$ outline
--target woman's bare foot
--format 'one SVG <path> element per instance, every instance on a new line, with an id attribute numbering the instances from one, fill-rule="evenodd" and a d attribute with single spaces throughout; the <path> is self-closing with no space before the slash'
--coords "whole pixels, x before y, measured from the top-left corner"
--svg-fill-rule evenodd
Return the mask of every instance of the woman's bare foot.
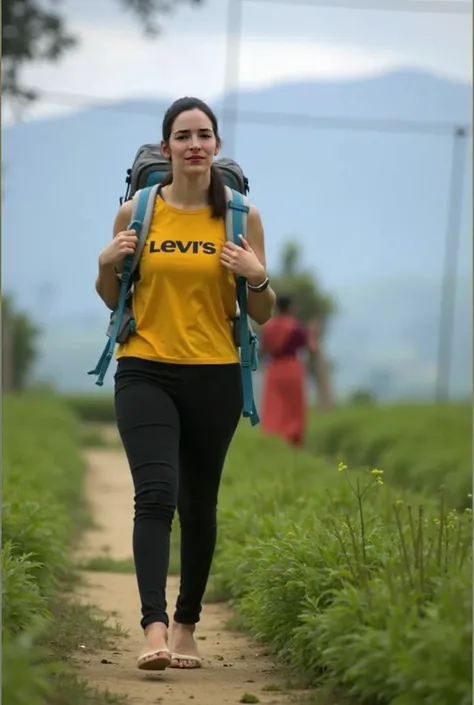
<path id="1" fill-rule="evenodd" d="M 145 629 L 145 637 L 146 643 L 139 656 L 137 662 L 138 668 L 142 670 L 163 670 L 171 665 L 171 658 L 167 642 L 167 628 L 165 624 L 160 622 L 154 622 Z"/>
<path id="2" fill-rule="evenodd" d="M 191 669 L 201 667 L 202 663 L 194 637 L 195 625 L 188 625 L 180 624 L 175 622 L 173 626 L 173 634 L 172 639 L 173 647 L 171 667 L 174 668 Z"/>

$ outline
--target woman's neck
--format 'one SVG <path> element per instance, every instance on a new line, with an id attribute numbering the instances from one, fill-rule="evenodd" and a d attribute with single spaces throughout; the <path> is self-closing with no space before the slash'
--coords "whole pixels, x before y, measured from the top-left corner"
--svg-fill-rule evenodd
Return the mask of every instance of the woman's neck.
<path id="1" fill-rule="evenodd" d="M 185 209 L 195 209 L 204 207 L 208 205 L 208 193 L 210 182 L 210 174 L 207 173 L 193 179 L 174 176 L 172 183 L 166 187 L 165 192 L 168 202 L 175 207 Z"/>

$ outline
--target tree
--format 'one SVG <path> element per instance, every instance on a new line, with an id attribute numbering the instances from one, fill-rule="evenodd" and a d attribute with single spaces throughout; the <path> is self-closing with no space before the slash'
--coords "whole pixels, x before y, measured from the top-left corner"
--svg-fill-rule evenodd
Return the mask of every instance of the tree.
<path id="1" fill-rule="evenodd" d="M 26 312 L 17 310 L 10 295 L 3 295 L 2 300 L 2 386 L 4 391 L 23 391 L 29 384 L 34 366 L 38 357 L 38 338 L 41 331 Z"/>
<path id="2" fill-rule="evenodd" d="M 2 95 L 24 105 L 39 97 L 38 91 L 23 86 L 20 80 L 20 72 L 23 65 L 39 61 L 57 62 L 69 51 L 77 46 L 79 39 L 68 31 L 66 21 L 57 7 L 61 0 L 4 0 L 2 4 Z M 114 0 L 121 6 L 135 15 L 147 36 L 155 36 L 162 30 L 157 20 L 158 16 L 170 12 L 181 0 Z M 189 3 L 199 5 L 204 0 L 183 0 Z"/>
<path id="3" fill-rule="evenodd" d="M 301 265 L 301 247 L 295 240 L 289 240 L 285 245 L 282 252 L 279 271 L 272 275 L 272 284 L 277 294 L 284 293 L 291 294 L 295 302 L 295 313 L 303 322 L 308 323 L 317 320 L 321 337 L 325 334 L 330 320 L 337 313 L 337 307 L 333 298 L 327 293 L 323 291 L 314 273 Z"/>
<path id="4" fill-rule="evenodd" d="M 360 388 L 355 390 L 350 394 L 348 399 L 348 403 L 352 405 L 363 406 L 373 405 L 377 403 L 377 398 L 373 391 L 369 388 Z"/>
<path id="5" fill-rule="evenodd" d="M 272 275 L 272 286 L 277 294 L 289 294 L 294 298 L 295 314 L 302 322 L 306 323 L 310 332 L 318 345 L 318 351 L 315 356 L 310 356 L 309 367 L 314 375 L 318 396 L 318 404 L 321 409 L 327 410 L 333 405 L 330 378 L 330 367 L 323 350 L 323 340 L 328 328 L 329 323 L 338 310 L 333 297 L 323 291 L 314 273 L 301 266 L 301 247 L 295 240 L 288 240 L 282 252 L 280 268 L 278 272 Z"/>

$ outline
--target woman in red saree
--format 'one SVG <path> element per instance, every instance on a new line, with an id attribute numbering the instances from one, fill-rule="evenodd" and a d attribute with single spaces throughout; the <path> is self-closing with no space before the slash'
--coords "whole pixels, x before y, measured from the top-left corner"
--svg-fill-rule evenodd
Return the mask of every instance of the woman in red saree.
<path id="1" fill-rule="evenodd" d="M 299 357 L 300 350 L 307 350 L 312 353 L 316 353 L 316 345 L 308 331 L 292 314 L 292 299 L 288 296 L 279 296 L 277 300 L 277 315 L 262 327 L 260 334 L 260 348 L 262 356 L 267 358 L 268 362 L 264 374 L 261 413 L 261 426 L 264 433 L 276 435 L 295 447 L 302 446 L 306 422 L 306 369 Z"/>

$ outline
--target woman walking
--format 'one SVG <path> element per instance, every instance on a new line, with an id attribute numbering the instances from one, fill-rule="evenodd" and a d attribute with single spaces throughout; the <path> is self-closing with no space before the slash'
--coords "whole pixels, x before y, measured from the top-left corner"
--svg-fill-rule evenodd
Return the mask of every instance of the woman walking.
<path id="1" fill-rule="evenodd" d="M 264 375 L 261 417 L 262 432 L 276 435 L 297 448 L 303 443 L 306 420 L 305 368 L 299 357 L 301 351 L 307 350 L 313 354 L 317 353 L 316 343 L 309 330 L 302 326 L 292 313 L 292 299 L 288 296 L 279 296 L 277 300 L 277 315 L 261 328 L 260 345 L 261 354 L 267 356 L 268 362 Z"/>
<path id="2" fill-rule="evenodd" d="M 220 148 L 217 120 L 210 108 L 197 98 L 182 98 L 171 105 L 163 119 L 161 150 L 172 166 L 170 179 L 158 192 L 147 242 L 140 260 L 140 279 L 134 286 L 132 305 L 137 329 L 118 350 L 118 363 L 115 378 L 115 407 L 118 428 L 131 470 L 135 494 L 133 546 L 145 643 L 136 663 L 140 669 L 161 670 L 167 667 L 192 668 L 202 666 L 193 632 L 199 620 L 216 542 L 218 493 L 224 461 L 242 411 L 241 369 L 230 322 L 236 311 L 236 275 L 246 277 L 248 288 L 248 314 L 260 325 L 270 318 L 275 298 L 267 280 L 263 228 L 258 210 L 251 205 L 247 223 L 247 239 L 240 248 L 225 238 L 226 193 L 224 183 L 213 162 Z M 134 252 L 137 242 L 136 233 L 127 229 L 131 219 L 131 200 L 120 207 L 113 228 L 113 240 L 100 253 L 96 290 L 110 310 L 116 309 L 119 290 L 117 275 L 122 269 L 124 257 Z M 172 647 L 168 643 L 169 621 L 166 598 L 166 583 L 169 561 L 171 524 L 177 507 L 181 530 L 181 571 L 179 596 L 173 614 Z M 186 247 L 187 242 L 206 244 L 207 248 Z"/>

